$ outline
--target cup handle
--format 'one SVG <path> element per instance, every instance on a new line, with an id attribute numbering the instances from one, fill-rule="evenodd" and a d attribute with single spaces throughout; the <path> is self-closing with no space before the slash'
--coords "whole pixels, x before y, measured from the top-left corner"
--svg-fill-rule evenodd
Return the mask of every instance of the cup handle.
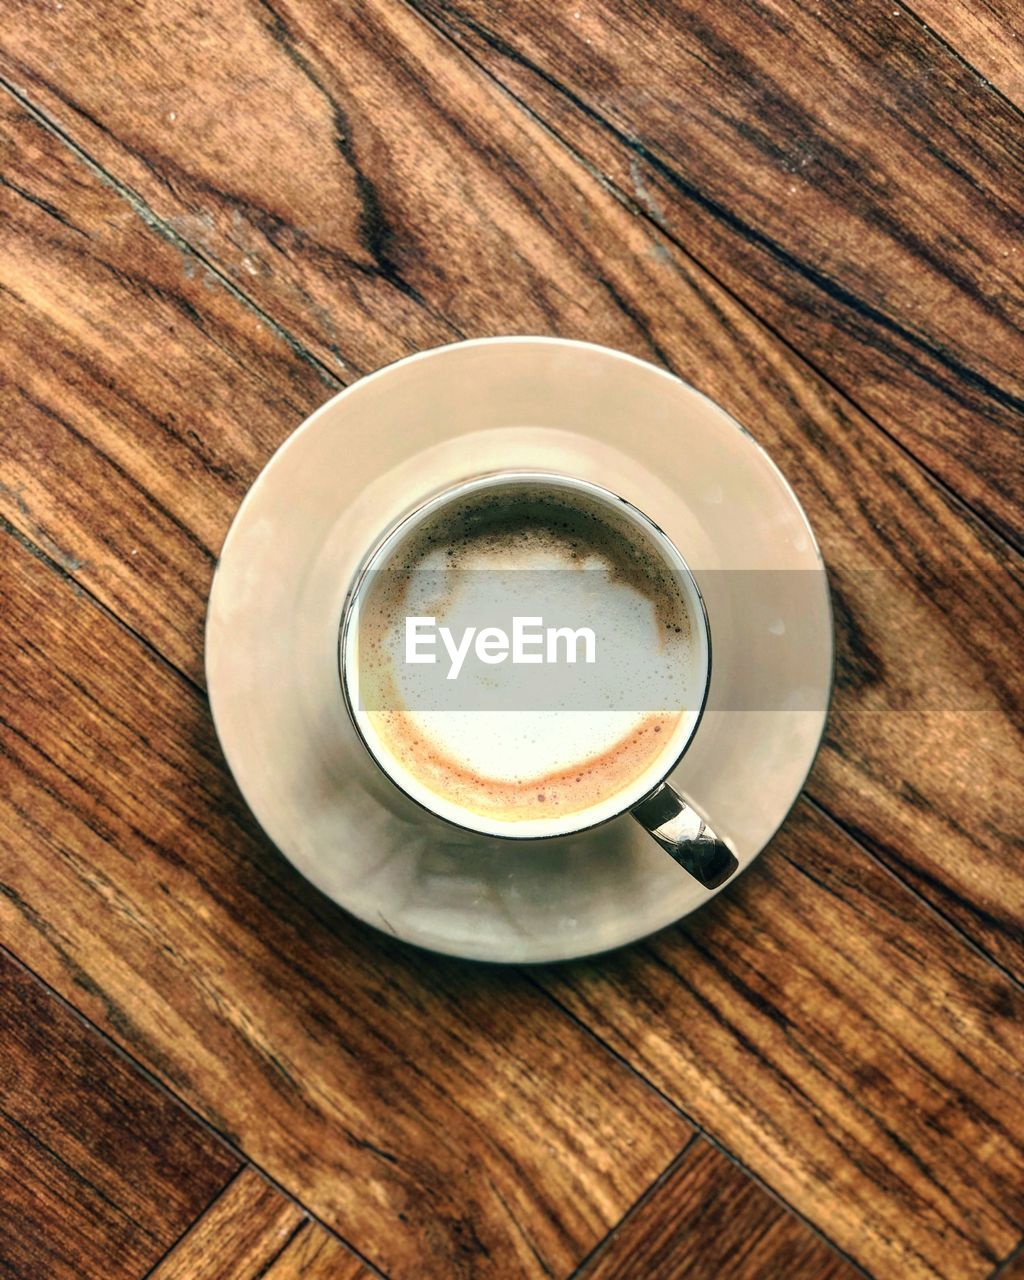
<path id="1" fill-rule="evenodd" d="M 715 889 L 729 879 L 738 868 L 738 861 L 726 844 L 718 838 L 694 810 L 683 801 L 670 785 L 663 783 L 654 792 L 631 809 L 632 815 L 670 856 L 705 888 Z"/>

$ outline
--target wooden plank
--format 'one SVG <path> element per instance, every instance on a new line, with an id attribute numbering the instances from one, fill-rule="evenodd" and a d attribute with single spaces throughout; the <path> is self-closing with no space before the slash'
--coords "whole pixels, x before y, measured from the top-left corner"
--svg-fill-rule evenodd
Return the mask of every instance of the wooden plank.
<path id="1" fill-rule="evenodd" d="M 373 1273 L 366 1267 L 338 1241 L 316 1223 L 308 1221 L 275 1261 L 265 1275 L 265 1280 L 372 1280 Z"/>
<path id="2" fill-rule="evenodd" d="M 0 1228 L 0 1272 L 6 1277 L 134 1277 L 151 1265 L 205 1207 L 239 1166 L 235 1157 L 20 966 L 7 953 L 0 950 L 0 1182 L 3 1186 Z"/>
<path id="3" fill-rule="evenodd" d="M 270 1273 L 276 1261 L 308 1220 L 302 1211 L 248 1165 L 236 1177 L 212 1206 L 156 1268 L 147 1280 L 193 1280 L 200 1276 L 205 1280 L 255 1280 Z"/>
<path id="4" fill-rule="evenodd" d="M 0 1105 L 9 1120 L 29 1133 L 58 1160 L 81 1175 L 96 1191 L 138 1223 L 158 1242 L 168 1245 L 207 1205 L 238 1167 L 238 1158 L 84 1024 L 6 953 L 0 950 L 0 1039 L 5 1047 L 0 1069 Z"/>
<path id="5" fill-rule="evenodd" d="M 1 925 L 17 952 L 308 1207 L 390 1276 L 566 1274 L 603 1236 L 686 1142 L 691 1127 L 523 976 L 430 957 L 382 938 L 321 898 L 256 832 L 220 760 L 205 705 L 194 690 L 85 596 L 76 596 L 58 574 L 7 536 L 1 557 L 0 692 L 6 784 L 0 793 Z"/>
<path id="6" fill-rule="evenodd" d="M 631 1214 L 579 1274 L 579 1280 L 655 1280 L 686 1276 L 686 1280 L 762 1280 L 766 1277 L 798 1277 L 802 1280 L 852 1280 L 860 1274 L 807 1226 L 764 1191 L 741 1169 L 703 1138 L 693 1145 L 667 1179 Z"/>
<path id="7" fill-rule="evenodd" d="M 944 40 L 995 88 L 1019 108 L 1024 109 L 1024 28 L 1019 7 L 1011 0 L 933 0 L 914 0 L 913 12 Z"/>
<path id="8" fill-rule="evenodd" d="M 896 2 L 838 7 L 749 1 L 709 11 L 700 0 L 639 8 L 619 0 L 495 3 L 490 0 L 411 0 L 415 5 L 542 118 L 886 429 L 1008 537 L 1020 541 L 1024 487 L 1018 443 L 1024 419 L 1024 346 L 1020 310 L 1024 265 L 1020 236 L 1024 144 L 1019 114 Z"/>
<path id="9" fill-rule="evenodd" d="M 728 892 L 681 926 L 615 958 L 543 971 L 541 983 L 725 1145 L 742 1163 L 878 1279 L 931 1276 L 983 1280 L 1019 1238 L 1024 1218 L 1024 1113 L 1018 1104 L 1024 1051 L 1024 995 L 820 815 L 802 802 L 766 854 Z"/>
<path id="10" fill-rule="evenodd" d="M 7 1280 L 135 1280 L 163 1251 L 147 1232 L 27 1133 L 0 1113 L 0 1181 L 4 1190 L 0 1198 L 0 1267 Z"/>
<path id="11" fill-rule="evenodd" d="M 459 160 L 477 185 L 464 233 L 453 213 L 447 256 L 457 260 L 478 230 L 471 209 L 486 209 L 490 224 L 504 228 L 500 245 L 481 232 L 508 287 L 485 297 L 474 291 L 478 328 L 503 330 L 555 327 L 662 360 L 748 424 L 790 477 L 816 528 L 836 587 L 839 683 L 828 737 L 812 782 L 813 794 L 1001 962 L 1024 975 L 1024 871 L 1015 847 L 1024 801 L 1003 763 L 1018 756 L 1021 587 L 1002 568 L 1011 560 L 1004 547 L 924 478 L 906 456 L 661 236 L 635 220 L 552 139 L 494 93 L 440 41 L 418 29 L 420 62 L 445 69 L 440 88 L 448 130 L 477 141 Z M 14 423 L 0 507 L 15 524 L 66 558 L 76 576 L 197 679 L 210 551 L 269 445 L 284 437 L 300 415 L 290 406 L 320 395 L 307 366 L 215 288 L 194 287 L 178 248 L 141 235 L 122 201 L 96 184 L 54 140 L 9 106 L 3 118 L 12 181 L 31 198 L 0 191 L 7 218 L 0 230 L 0 266 L 21 292 L 1 298 L 0 356 L 17 375 L 4 393 Z M 123 330 L 146 333 L 148 349 L 161 351 L 163 373 L 154 383 L 143 355 L 112 338 Z M 199 324 L 178 325 L 167 298 L 195 311 Z M 510 156 L 516 163 L 482 169 L 476 151 Z M 202 406 L 203 451 L 196 455 L 194 401 Z M 46 203 L 86 232 L 80 235 L 46 211 Z M 517 174 L 531 173 L 528 208 Z M 173 521 L 201 534 L 198 548 Z M 405 27 L 389 32 L 397 50 Z M 983 823 L 963 821 L 983 810 Z"/>

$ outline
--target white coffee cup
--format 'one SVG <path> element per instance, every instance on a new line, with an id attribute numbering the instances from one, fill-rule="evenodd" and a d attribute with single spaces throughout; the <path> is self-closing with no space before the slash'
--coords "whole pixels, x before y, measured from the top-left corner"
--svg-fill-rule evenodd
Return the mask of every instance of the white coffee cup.
<path id="1" fill-rule="evenodd" d="M 365 558 L 346 597 L 339 637 L 340 675 L 348 712 L 370 756 L 395 786 L 438 818 L 489 837 L 532 840 L 572 835 L 629 813 L 704 887 L 716 888 L 737 870 L 737 858 L 666 782 L 698 730 L 710 683 L 711 641 L 706 610 L 694 576 L 670 539 L 636 507 L 606 489 L 574 477 L 539 471 L 507 471 L 469 478 L 427 499 L 384 532 Z M 423 602 L 443 593 L 445 617 L 480 620 L 536 582 L 544 598 L 593 599 L 613 653 L 587 685 L 581 666 L 557 672 L 511 672 L 517 651 L 495 626 L 447 628 L 422 615 Z M 476 673 L 462 674 L 473 632 L 476 638 Z M 495 533 L 506 510 L 521 515 L 522 525 Z M 407 664 L 435 658 L 439 667 L 427 677 Z M 577 699 L 547 703 L 551 688 L 572 690 Z M 548 627 L 547 655 L 568 657 L 568 641 L 552 646 Z M 542 701 L 525 709 L 513 702 L 527 690 Z M 506 684 L 505 706 L 482 700 L 500 697 L 498 664 Z M 472 527 L 474 533 L 452 542 L 450 531 Z M 569 516 L 563 533 L 556 527 L 555 512 Z M 522 661 L 537 662 L 540 641 Z M 579 569 L 597 569 L 589 579 Z"/>

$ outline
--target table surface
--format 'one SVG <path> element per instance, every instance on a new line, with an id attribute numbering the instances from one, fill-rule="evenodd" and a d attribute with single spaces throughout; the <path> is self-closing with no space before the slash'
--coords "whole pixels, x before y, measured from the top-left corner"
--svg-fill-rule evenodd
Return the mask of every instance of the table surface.
<path id="1" fill-rule="evenodd" d="M 1021 1103 L 1024 864 L 1021 859 L 1020 653 L 1024 24 L 1014 0 L 895 0 L 815 8 L 784 0 L 642 4 L 641 0 L 138 0 L 6 0 L 0 40 L 0 311 L 3 527 L 0 1040 L 0 1273 L 21 1279 L 564 1277 L 1017 1277 L 1024 1271 L 1024 1107 Z M 705 910 L 638 947 L 586 962 L 531 970 L 490 969 L 414 952 L 358 924 L 308 886 L 262 836 L 226 773 L 210 724 L 201 661 L 204 602 L 230 515 L 275 446 L 337 388 L 408 352 L 470 335 L 554 333 L 612 345 L 665 365 L 724 405 L 764 443 L 794 484 L 832 570 L 838 646 L 836 700 L 819 760 L 792 817 L 753 868 Z"/>

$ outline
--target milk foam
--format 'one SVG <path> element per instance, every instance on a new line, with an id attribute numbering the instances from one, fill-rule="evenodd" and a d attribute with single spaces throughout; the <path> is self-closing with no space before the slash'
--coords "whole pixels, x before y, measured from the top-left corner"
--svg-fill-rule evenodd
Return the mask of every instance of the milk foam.
<path id="1" fill-rule="evenodd" d="M 552 482 L 485 489 L 437 510 L 399 539 L 361 600 L 357 653 L 361 708 L 357 714 L 367 742 L 399 781 L 410 779 L 454 808 L 499 822 L 534 824 L 604 807 L 650 773 L 655 781 L 687 742 L 702 702 L 707 657 L 677 570 L 631 509 Z M 616 655 L 587 672 L 586 710 L 578 707 L 584 672 L 568 666 L 551 706 L 526 710 L 485 710 L 496 681 L 514 678 L 509 668 L 477 665 L 460 673 L 460 707 L 453 710 L 425 692 L 437 688 L 437 671 L 405 662 L 405 617 L 430 616 L 457 635 L 489 618 L 536 610 L 536 582 L 555 586 L 562 618 L 596 623 L 602 652 Z"/>

